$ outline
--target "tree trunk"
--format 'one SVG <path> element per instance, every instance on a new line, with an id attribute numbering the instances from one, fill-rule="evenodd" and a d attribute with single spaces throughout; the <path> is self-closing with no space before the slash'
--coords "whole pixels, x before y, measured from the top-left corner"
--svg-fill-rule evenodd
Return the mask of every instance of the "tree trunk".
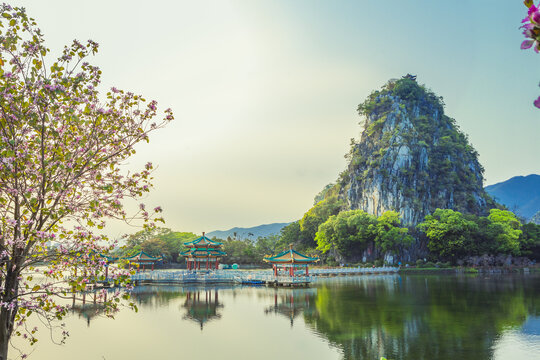
<path id="1" fill-rule="evenodd" d="M 9 343 L 14 327 L 14 322 L 18 309 L 17 303 L 16 302 L 12 308 L 4 306 L 0 307 L 0 360 L 8 360 L 7 356 L 9 347 Z M 10 304 L 17 297 L 18 291 L 18 275 L 16 271 L 8 271 L 5 280 L 5 288 L 2 297 L 2 302 Z M 9 270 L 10 263 L 8 267 Z"/>
<path id="2" fill-rule="evenodd" d="M 10 327 L 9 324 L 11 316 L 10 311 L 3 306 L 0 310 L 0 360 L 7 360 L 9 342 L 11 334 L 9 330 Z"/>

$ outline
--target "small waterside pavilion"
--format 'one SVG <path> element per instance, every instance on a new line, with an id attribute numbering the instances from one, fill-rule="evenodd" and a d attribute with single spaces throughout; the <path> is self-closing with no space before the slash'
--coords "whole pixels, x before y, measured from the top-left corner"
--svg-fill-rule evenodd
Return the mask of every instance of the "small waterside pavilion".
<path id="1" fill-rule="evenodd" d="M 309 270 L 308 266 L 321 260 L 317 257 L 310 257 L 300 253 L 293 249 L 293 245 L 289 244 L 289 249 L 285 250 L 278 254 L 273 256 L 268 255 L 262 260 L 273 265 L 273 272 L 275 277 L 279 276 L 281 272 L 288 273 L 289 277 L 294 277 L 294 270 L 305 269 L 305 276 L 309 276 Z"/>
<path id="2" fill-rule="evenodd" d="M 203 263 L 206 270 L 214 269 L 218 270 L 220 258 L 227 255 L 224 251 L 221 250 L 223 243 L 212 240 L 205 236 L 204 231 L 202 236 L 192 241 L 183 244 L 189 249 L 179 254 L 186 257 L 187 270 L 201 270 L 201 263 Z"/>
<path id="3" fill-rule="evenodd" d="M 151 265 L 151 270 L 154 270 L 154 265 L 164 260 L 162 256 L 157 257 L 153 257 L 145 253 L 144 251 L 140 251 L 140 252 L 132 256 L 126 257 L 122 259 L 129 261 L 129 266 L 136 265 L 140 269 L 145 270 L 147 266 L 150 267 Z"/>

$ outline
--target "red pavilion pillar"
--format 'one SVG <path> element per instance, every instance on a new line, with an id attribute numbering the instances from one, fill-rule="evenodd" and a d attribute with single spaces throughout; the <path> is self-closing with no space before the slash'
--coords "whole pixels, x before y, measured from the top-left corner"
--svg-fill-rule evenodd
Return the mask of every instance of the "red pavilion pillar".
<path id="1" fill-rule="evenodd" d="M 207 257 L 206 260 L 206 270 L 209 270 L 209 257 Z"/>
<path id="2" fill-rule="evenodd" d="M 306 263 L 306 276 L 309 276 L 308 266 Z"/>

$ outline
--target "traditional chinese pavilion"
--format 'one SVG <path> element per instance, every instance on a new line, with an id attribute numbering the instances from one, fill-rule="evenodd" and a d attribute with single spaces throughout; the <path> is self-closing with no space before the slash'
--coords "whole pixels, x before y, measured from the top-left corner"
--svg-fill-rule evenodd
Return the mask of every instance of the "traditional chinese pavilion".
<path id="1" fill-rule="evenodd" d="M 201 270 L 201 262 L 206 270 L 213 269 L 218 269 L 220 257 L 226 256 L 226 253 L 221 250 L 223 243 L 212 240 L 205 236 L 204 231 L 202 236 L 190 242 L 183 243 L 189 249 L 179 254 L 185 256 L 188 270 Z"/>
<path id="2" fill-rule="evenodd" d="M 319 261 L 320 259 L 317 257 L 310 257 L 300 253 L 293 249 L 293 245 L 291 243 L 289 249 L 282 252 L 274 256 L 265 256 L 264 261 L 272 264 L 273 266 L 274 276 L 277 276 L 284 272 L 287 273 L 291 277 L 295 276 L 294 271 L 300 269 L 305 269 L 305 275 L 308 276 L 309 274 L 308 265 Z"/>
<path id="3" fill-rule="evenodd" d="M 154 265 L 162 261 L 163 257 L 161 256 L 157 257 L 153 257 L 147 254 L 143 251 L 140 252 L 130 257 L 127 257 L 123 258 L 129 262 L 130 266 L 135 265 L 140 269 L 145 270 L 146 267 L 151 267 L 151 270 L 154 270 Z"/>

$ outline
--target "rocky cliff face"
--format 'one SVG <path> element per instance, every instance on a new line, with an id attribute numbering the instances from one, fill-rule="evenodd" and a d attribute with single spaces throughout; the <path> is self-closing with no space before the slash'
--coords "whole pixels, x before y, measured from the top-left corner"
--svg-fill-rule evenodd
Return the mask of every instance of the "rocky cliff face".
<path id="1" fill-rule="evenodd" d="M 483 169 L 477 158 L 477 153 L 469 143 L 466 136 L 458 128 L 454 120 L 444 114 L 442 99 L 416 82 L 415 77 L 409 75 L 399 80 L 391 80 L 379 91 L 373 92 L 363 104 L 359 105 L 358 112 L 366 119 L 360 140 L 351 144 L 348 169 L 341 174 L 336 186 L 340 195 L 350 209 L 360 209 L 378 216 L 389 209 L 400 212 L 404 225 L 413 226 L 422 221 L 424 216 L 439 208 L 447 208 L 479 215 L 486 214 L 489 208 L 495 205 L 483 188 Z"/>

